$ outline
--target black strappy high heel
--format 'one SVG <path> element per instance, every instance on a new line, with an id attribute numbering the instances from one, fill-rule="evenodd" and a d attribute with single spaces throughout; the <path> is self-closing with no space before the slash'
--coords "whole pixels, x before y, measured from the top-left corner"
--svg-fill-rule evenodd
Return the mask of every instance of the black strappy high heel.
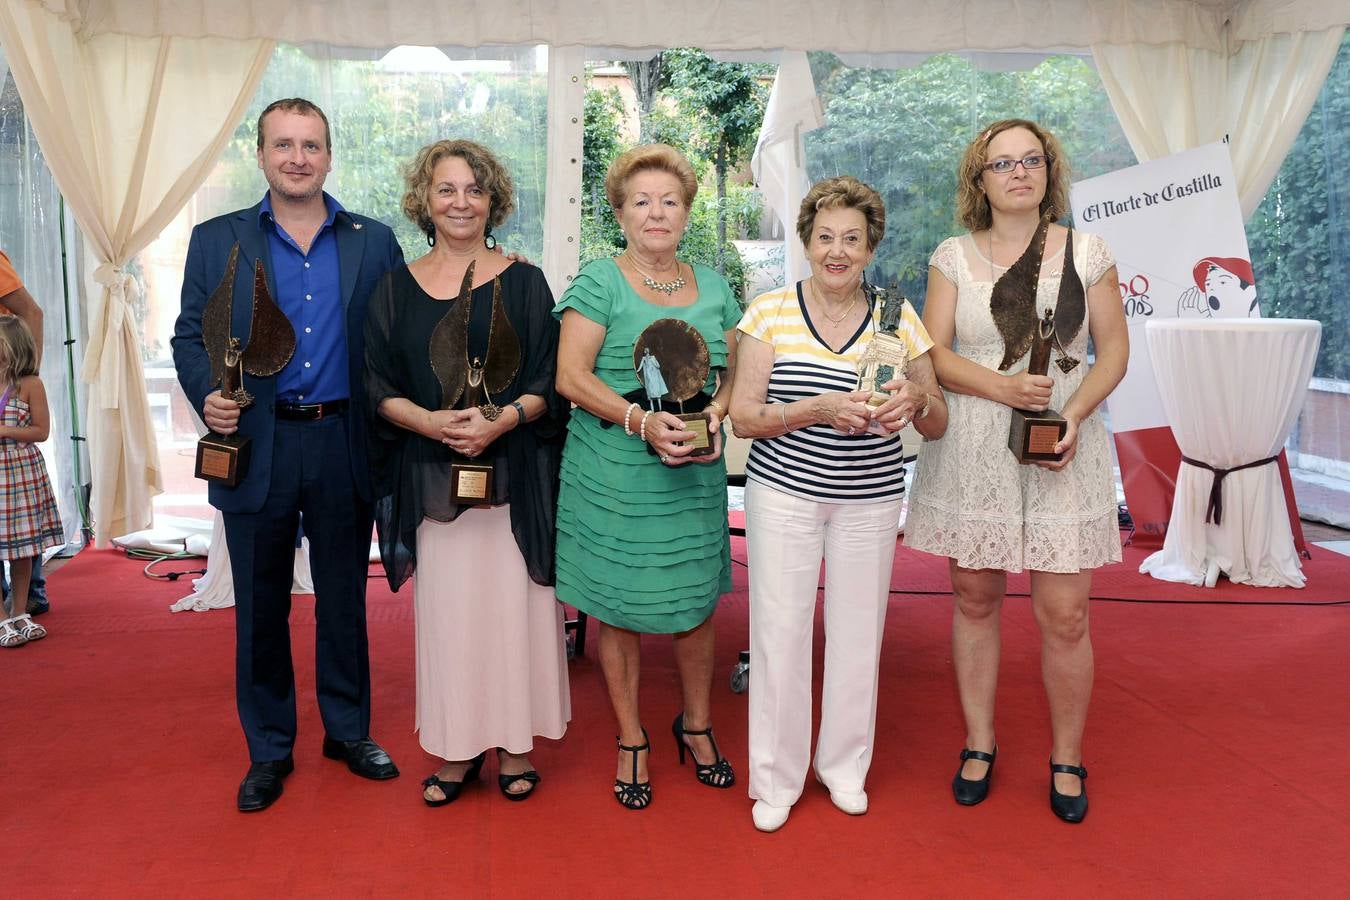
<path id="1" fill-rule="evenodd" d="M 485 760 L 486 750 L 474 758 L 460 781 L 447 781 L 439 779 L 435 772 L 421 782 L 424 788 L 423 797 L 424 801 L 428 806 L 435 807 L 446 805 L 457 799 L 466 784 L 479 780 L 482 766 Z M 444 795 L 442 799 L 433 799 L 426 796 L 425 789 L 433 786 L 439 788 Z"/>
<path id="2" fill-rule="evenodd" d="M 712 728 L 695 731 L 686 730 L 683 726 L 683 713 L 679 713 L 672 724 L 672 731 L 678 748 L 680 765 L 684 765 L 686 753 L 694 757 L 696 778 L 702 783 L 709 786 L 723 789 L 731 787 L 735 782 L 734 772 L 728 760 L 721 755 L 714 738 Z M 701 764 L 683 739 L 685 735 L 694 736 L 707 736 L 712 746 L 716 761 L 711 764 Z"/>
<path id="3" fill-rule="evenodd" d="M 638 753 L 645 750 L 650 751 L 650 740 L 644 727 L 643 729 L 644 743 L 636 746 L 623 745 L 621 737 L 616 737 L 619 750 L 632 753 L 633 773 L 631 782 L 625 782 L 616 778 L 614 796 L 619 803 L 628 809 L 642 809 L 650 804 L 652 796 L 650 781 L 638 782 Z"/>

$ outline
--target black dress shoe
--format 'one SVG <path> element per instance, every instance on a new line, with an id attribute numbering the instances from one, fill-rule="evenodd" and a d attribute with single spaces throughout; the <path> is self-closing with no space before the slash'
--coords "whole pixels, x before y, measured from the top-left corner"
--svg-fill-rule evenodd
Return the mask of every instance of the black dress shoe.
<path id="1" fill-rule="evenodd" d="M 290 756 L 282 760 L 252 763 L 239 788 L 237 800 L 238 809 L 242 812 L 256 812 L 267 808 L 282 795 L 284 778 L 293 771 L 293 762 Z"/>
<path id="2" fill-rule="evenodd" d="M 378 744 L 368 737 L 353 741 L 339 741 L 325 736 L 322 749 L 323 755 L 328 758 L 345 761 L 349 769 L 355 774 L 373 780 L 384 780 L 396 777 L 399 771 L 389 756 Z"/>
<path id="3" fill-rule="evenodd" d="M 1088 809 L 1088 801 L 1085 782 L 1088 773 L 1084 767 L 1054 763 L 1052 758 L 1049 765 L 1052 773 L 1050 788 L 1050 804 L 1053 812 L 1062 820 L 1071 823 L 1078 823 L 1084 819 Z M 1078 776 L 1081 783 L 1081 793 L 1076 796 L 1065 795 L 1057 791 L 1054 780 L 1054 773 L 1064 773 Z"/>
<path id="4" fill-rule="evenodd" d="M 977 805 L 987 797 L 990 786 L 993 768 L 997 753 L 997 746 L 991 753 L 963 748 L 960 755 L 961 763 L 952 784 L 954 797 L 959 804 L 969 806 Z M 964 762 L 969 759 L 974 759 L 987 762 L 989 764 L 984 777 L 977 780 L 967 779 L 962 776 Z"/>

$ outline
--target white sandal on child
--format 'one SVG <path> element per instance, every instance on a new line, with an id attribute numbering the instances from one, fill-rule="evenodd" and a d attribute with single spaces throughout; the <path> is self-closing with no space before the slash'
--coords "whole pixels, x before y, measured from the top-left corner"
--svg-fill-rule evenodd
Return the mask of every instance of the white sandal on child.
<path id="1" fill-rule="evenodd" d="M 47 631 L 44 626 L 33 621 L 28 613 L 14 617 L 10 620 L 20 631 L 24 639 L 28 642 L 36 641 L 47 636 Z"/>
<path id="2" fill-rule="evenodd" d="M 21 646 L 27 642 L 27 638 L 14 626 L 14 619 L 6 619 L 0 622 L 0 647 L 8 648 Z"/>

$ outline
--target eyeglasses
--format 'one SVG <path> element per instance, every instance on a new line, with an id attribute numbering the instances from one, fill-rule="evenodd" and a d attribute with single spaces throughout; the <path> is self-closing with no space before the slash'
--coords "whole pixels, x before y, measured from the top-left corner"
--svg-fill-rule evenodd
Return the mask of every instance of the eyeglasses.
<path id="1" fill-rule="evenodd" d="M 998 159 L 984 164 L 983 169 L 1000 175 L 1011 174 L 1020 162 L 1025 170 L 1029 171 L 1041 168 L 1047 165 L 1052 160 L 1048 155 L 1040 154 L 1032 154 L 1019 160 L 1009 159 Z"/>

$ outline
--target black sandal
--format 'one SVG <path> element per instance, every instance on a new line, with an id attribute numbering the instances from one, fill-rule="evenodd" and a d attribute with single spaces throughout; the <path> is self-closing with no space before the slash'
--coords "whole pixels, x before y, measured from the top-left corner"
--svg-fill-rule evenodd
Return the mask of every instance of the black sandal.
<path id="1" fill-rule="evenodd" d="M 643 727 L 644 744 L 636 746 L 627 746 L 622 744 L 621 737 L 617 737 L 618 750 L 633 753 L 633 774 L 631 782 L 625 782 L 616 778 L 614 796 L 619 803 L 628 809 L 643 809 L 651 803 L 652 793 L 650 781 L 637 782 L 638 764 L 637 754 L 644 750 L 650 751 L 650 739 Z"/>
<path id="2" fill-rule="evenodd" d="M 734 772 L 728 760 L 721 755 L 716 744 L 711 726 L 706 729 L 695 731 L 686 730 L 683 726 L 683 712 L 674 719 L 672 730 L 679 752 L 679 761 L 682 766 L 685 762 L 686 752 L 694 758 L 696 778 L 702 783 L 712 787 L 723 789 L 733 786 L 735 782 Z M 699 763 L 697 757 L 682 737 L 687 736 L 707 736 L 712 746 L 716 761 L 710 765 Z"/>
<path id="3" fill-rule="evenodd" d="M 1062 764 L 1055 764 L 1051 758 L 1050 769 L 1052 774 L 1050 786 L 1050 803 L 1052 810 L 1061 820 L 1071 823 L 1079 823 L 1085 818 L 1088 808 L 1088 801 L 1085 782 L 1088 774 L 1085 767 Z M 1074 796 L 1062 794 L 1055 788 L 1054 773 L 1064 773 L 1078 776 L 1081 783 L 1081 794 Z"/>
<path id="4" fill-rule="evenodd" d="M 435 807 L 446 805 L 454 801 L 460 794 L 465 784 L 479 780 L 482 766 L 485 760 L 486 750 L 474 758 L 460 781 L 447 781 L 439 779 L 436 772 L 423 780 L 423 799 L 428 806 Z M 444 796 L 441 800 L 433 799 L 426 796 L 426 788 L 433 787 L 439 787 Z"/>
<path id="5" fill-rule="evenodd" d="M 537 771 L 532 769 L 521 773 L 513 774 L 499 774 L 498 779 L 500 792 L 510 801 L 522 801 L 531 796 L 541 779 Z M 529 782 L 530 787 L 523 791 L 514 792 L 509 790 L 510 786 L 519 781 Z"/>

